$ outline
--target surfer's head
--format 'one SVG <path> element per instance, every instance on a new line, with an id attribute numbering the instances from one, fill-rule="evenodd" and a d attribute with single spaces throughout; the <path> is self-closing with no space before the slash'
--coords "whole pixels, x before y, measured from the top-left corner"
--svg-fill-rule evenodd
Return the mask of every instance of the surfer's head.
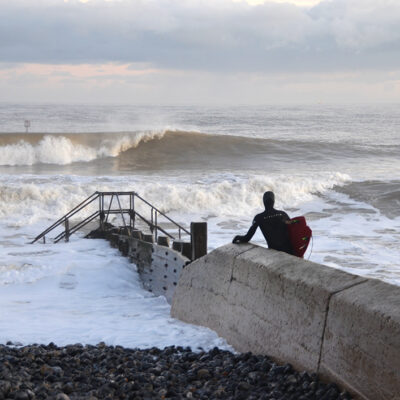
<path id="1" fill-rule="evenodd" d="M 275 197 L 273 192 L 272 191 L 268 191 L 264 193 L 263 197 L 263 201 L 265 208 L 265 209 L 269 209 L 273 208 L 275 200 Z"/>

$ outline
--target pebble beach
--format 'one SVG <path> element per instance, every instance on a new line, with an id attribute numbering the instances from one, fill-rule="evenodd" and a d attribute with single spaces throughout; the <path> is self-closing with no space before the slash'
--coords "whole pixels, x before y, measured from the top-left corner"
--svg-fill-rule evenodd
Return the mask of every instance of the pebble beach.
<path id="1" fill-rule="evenodd" d="M 238 354 L 216 348 L 209 351 L 194 352 L 189 348 L 170 346 L 162 350 L 155 347 L 146 350 L 124 348 L 120 346 L 108 346 L 101 342 L 97 346 L 76 344 L 59 347 L 52 343 L 45 345 L 15 346 L 10 341 L 8 345 L 0 345 L 0 399 L 30 400 L 35 399 L 73 400 L 82 399 L 94 400 L 99 399 L 235 399 L 302 400 L 350 400 L 352 396 L 342 391 L 334 384 L 322 383 L 315 374 L 295 371 L 291 365 L 278 365 L 266 356 L 257 356 L 250 353 Z"/>

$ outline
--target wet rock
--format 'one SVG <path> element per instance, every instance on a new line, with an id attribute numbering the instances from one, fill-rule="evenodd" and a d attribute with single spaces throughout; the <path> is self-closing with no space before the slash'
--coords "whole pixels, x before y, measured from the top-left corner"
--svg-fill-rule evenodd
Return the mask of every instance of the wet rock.
<path id="1" fill-rule="evenodd" d="M 254 382 L 256 382 L 259 378 L 260 374 L 256 371 L 253 371 L 248 374 L 249 379 Z"/>
<path id="2" fill-rule="evenodd" d="M 290 365 L 277 365 L 265 356 L 256 356 L 250 353 L 236 354 L 215 348 L 208 352 L 202 351 L 196 353 L 189 348 L 170 346 L 164 349 L 151 348 L 146 350 L 126 349 L 119 346 L 108 346 L 103 343 L 93 346 L 79 344 L 57 347 L 53 342 L 48 345 L 34 345 L 21 347 L 0 345 L 0 400 L 7 399 L 33 400 L 40 399 L 66 400 L 91 399 L 180 399 L 184 398 L 207 399 L 217 399 L 320 400 L 352 400 L 346 392 L 340 392 L 336 385 L 320 383 L 317 374 L 299 373 Z"/>
<path id="3" fill-rule="evenodd" d="M 210 377 L 210 373 L 208 369 L 203 369 L 205 368 L 201 369 L 197 371 L 197 375 L 198 379 L 206 379 Z"/>
<path id="4" fill-rule="evenodd" d="M 68 395 L 72 393 L 74 390 L 74 386 L 72 382 L 69 382 L 65 383 L 62 387 L 62 391 Z"/>
<path id="5" fill-rule="evenodd" d="M 14 399 L 17 400 L 30 400 L 30 397 L 28 392 L 26 391 L 19 391 L 14 394 Z"/>
<path id="6" fill-rule="evenodd" d="M 4 395 L 2 396 L 6 397 L 10 391 L 11 387 L 11 383 L 8 381 L 4 380 L 0 380 L 0 395 Z"/>
<path id="7" fill-rule="evenodd" d="M 56 400 L 70 400 L 70 398 L 67 394 L 63 393 L 59 393 L 58 395 L 57 393 Z"/>

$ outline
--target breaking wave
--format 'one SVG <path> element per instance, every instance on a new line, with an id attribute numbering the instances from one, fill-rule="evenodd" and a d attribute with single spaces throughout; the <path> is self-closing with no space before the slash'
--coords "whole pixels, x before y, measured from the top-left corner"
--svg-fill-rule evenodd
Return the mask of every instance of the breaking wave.
<path id="1" fill-rule="evenodd" d="M 178 212 L 182 214 L 195 214 L 221 216 L 235 216 L 246 215 L 262 207 L 262 194 L 267 190 L 272 190 L 276 193 L 278 206 L 287 207 L 292 207 L 311 200 L 315 194 L 323 193 L 338 185 L 342 185 L 350 181 L 350 176 L 338 173 L 321 173 L 311 177 L 296 175 L 291 177 L 273 176 L 256 176 L 249 178 L 243 178 L 235 176 L 220 176 L 210 177 L 194 182 L 177 182 L 169 181 L 149 182 L 130 178 L 118 177 L 106 181 L 95 178 L 76 177 L 72 178 L 55 177 L 51 179 L 44 179 L 40 177 L 24 176 L 8 180 L 0 180 L 0 218 L 8 219 L 13 226 L 21 226 L 41 220 L 53 219 L 66 213 L 95 191 L 120 191 L 122 186 L 126 191 L 136 191 L 147 200 L 154 204 L 163 212 Z"/>
<path id="2" fill-rule="evenodd" d="M 225 165 L 237 163 L 240 158 L 246 157 L 246 161 L 268 157 L 278 157 L 289 160 L 296 159 L 300 156 L 310 161 L 322 161 L 328 158 L 356 157 L 361 154 L 365 156 L 395 156 L 400 150 L 398 146 L 382 146 L 378 148 L 370 148 L 340 143 L 331 143 L 282 140 L 223 135 L 214 135 L 194 132 L 167 130 L 157 131 L 106 133 L 31 134 L 0 134 L 0 166 L 15 166 L 45 164 L 65 165 L 80 162 L 91 162 L 108 158 L 117 158 L 120 162 L 121 169 L 167 167 L 195 164 L 207 166 L 208 163 L 223 161 Z"/>
<path id="3" fill-rule="evenodd" d="M 21 165 L 50 164 L 66 165 L 76 162 L 89 162 L 99 158 L 112 157 L 116 157 L 123 152 L 131 148 L 137 147 L 140 143 L 155 139 L 160 139 L 165 134 L 165 130 L 160 132 L 109 133 L 100 133 L 94 134 L 90 133 L 72 134 L 4 134 L 0 135 L 0 165 L 5 165 L 14 166 Z"/>

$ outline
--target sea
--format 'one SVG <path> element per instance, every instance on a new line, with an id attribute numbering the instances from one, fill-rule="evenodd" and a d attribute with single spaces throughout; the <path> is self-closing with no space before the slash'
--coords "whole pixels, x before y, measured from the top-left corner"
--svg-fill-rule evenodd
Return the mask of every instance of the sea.
<path id="1" fill-rule="evenodd" d="M 43 230 L 96 191 L 134 191 L 186 228 L 193 221 L 207 221 L 209 250 L 230 242 L 235 235 L 246 233 L 255 215 L 263 210 L 262 194 L 271 189 L 276 195 L 276 208 L 285 210 L 291 217 L 304 215 L 313 232 L 313 239 L 305 255 L 307 260 L 400 286 L 400 109 L 398 105 L 231 106 L 227 107 L 173 106 L 14 104 L 1 103 L 0 108 L 0 343 L 54 343 L 61 345 L 72 343 L 96 344 L 102 341 L 110 345 L 144 348 L 176 345 L 208 350 L 215 346 L 230 349 L 229 345 L 213 331 L 170 318 L 170 307 L 163 296 L 156 297 L 142 288 L 135 266 L 104 241 L 84 239 L 85 232 L 79 231 L 66 242 L 53 243 L 49 234 L 46 242 L 29 243 Z M 257 232 L 252 241 L 265 246 L 264 238 Z M 31 121 L 27 133 L 23 121 Z"/>

